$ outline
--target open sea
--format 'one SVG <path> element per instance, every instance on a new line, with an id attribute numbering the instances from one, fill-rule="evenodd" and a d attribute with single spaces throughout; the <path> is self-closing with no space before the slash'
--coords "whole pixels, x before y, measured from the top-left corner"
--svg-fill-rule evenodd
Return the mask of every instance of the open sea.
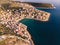
<path id="1" fill-rule="evenodd" d="M 57 9 L 38 9 L 41 10 L 46 11 L 51 13 L 51 15 L 49 21 L 45 22 L 43 22 L 35 20 L 29 19 L 25 19 L 21 21 L 22 23 L 28 26 L 28 30 L 32 36 L 33 42 L 34 40 L 35 45 L 60 45 L 60 6 L 55 4 L 56 8 Z"/>

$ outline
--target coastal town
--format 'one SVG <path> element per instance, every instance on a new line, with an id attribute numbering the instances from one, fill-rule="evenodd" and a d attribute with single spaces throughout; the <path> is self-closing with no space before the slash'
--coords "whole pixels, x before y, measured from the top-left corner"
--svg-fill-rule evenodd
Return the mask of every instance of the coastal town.
<path id="1" fill-rule="evenodd" d="M 2 41 L 2 43 L 0 43 L 0 45 L 5 45 L 3 44 L 8 45 L 34 45 L 31 34 L 28 32 L 27 28 L 28 27 L 20 22 L 22 19 L 28 18 L 26 19 L 32 19 L 40 21 L 44 21 L 44 22 L 49 20 L 50 14 L 50 13 L 43 11 L 37 9 L 31 5 L 27 4 L 28 3 L 15 2 L 12 2 L 8 3 L 0 4 L 0 37 L 1 41 L 0 42 Z M 19 40 L 18 41 L 18 39 L 19 39 Z M 23 44 L 23 42 L 24 42 L 24 43 Z"/>

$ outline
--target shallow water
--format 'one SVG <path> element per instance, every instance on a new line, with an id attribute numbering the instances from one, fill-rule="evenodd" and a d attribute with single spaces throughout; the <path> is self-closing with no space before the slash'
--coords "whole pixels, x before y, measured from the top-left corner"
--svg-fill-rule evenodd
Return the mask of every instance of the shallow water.
<path id="1" fill-rule="evenodd" d="M 21 21 L 22 23 L 28 26 L 28 30 L 32 36 L 32 37 L 34 41 L 35 45 L 60 45 L 60 7 L 56 5 L 56 9 L 47 9 L 49 10 L 43 9 L 38 9 L 41 10 L 46 11 L 51 13 L 50 20 L 47 22 L 43 22 L 29 19 L 25 19 Z"/>

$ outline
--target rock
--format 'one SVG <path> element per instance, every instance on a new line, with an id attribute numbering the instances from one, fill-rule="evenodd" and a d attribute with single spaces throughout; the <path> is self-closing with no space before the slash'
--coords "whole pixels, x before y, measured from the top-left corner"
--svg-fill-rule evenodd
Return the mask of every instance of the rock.
<path id="1" fill-rule="evenodd" d="M 2 42 L 0 39 L 0 45 L 30 45 L 30 43 L 21 38 L 14 35 L 3 35 L 1 36 L 2 40 Z M 4 37 L 4 38 L 3 39 L 3 37 Z"/>

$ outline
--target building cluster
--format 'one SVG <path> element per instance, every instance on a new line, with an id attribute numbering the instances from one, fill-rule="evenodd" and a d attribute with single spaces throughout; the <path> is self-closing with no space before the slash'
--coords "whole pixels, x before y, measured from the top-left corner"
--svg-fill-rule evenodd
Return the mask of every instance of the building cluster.
<path id="1" fill-rule="evenodd" d="M 18 35 L 24 39 L 27 39 L 29 42 L 31 40 L 31 36 L 27 30 L 27 26 L 26 26 L 18 21 L 22 21 L 20 20 L 27 18 L 29 19 L 33 19 L 41 21 L 48 21 L 49 19 L 50 13 L 49 13 L 35 9 L 36 8 L 32 6 L 24 3 L 20 3 L 14 2 L 15 3 L 11 3 L 10 7 L 6 10 L 2 10 L 4 9 L 0 10 L 0 24 L 1 24 L 5 25 L 3 24 L 7 25 L 5 26 L 11 29 L 13 31 L 14 31 L 15 34 Z M 18 8 L 18 6 L 19 6 L 19 7 Z M 1 7 L 0 6 L 0 8 L 1 8 Z"/>

